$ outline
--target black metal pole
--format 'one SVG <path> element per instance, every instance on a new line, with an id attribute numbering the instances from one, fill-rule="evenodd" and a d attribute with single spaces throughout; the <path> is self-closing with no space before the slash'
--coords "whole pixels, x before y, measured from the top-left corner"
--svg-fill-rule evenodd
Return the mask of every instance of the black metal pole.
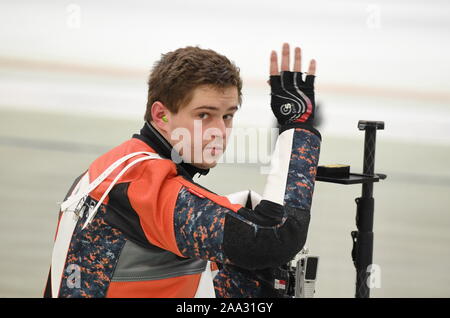
<path id="1" fill-rule="evenodd" d="M 370 272 L 368 267 L 372 264 L 373 256 L 373 242 L 374 236 L 373 231 L 374 209 L 373 186 L 373 182 L 367 182 L 362 184 L 362 195 L 355 200 L 357 207 L 356 221 L 357 231 L 352 232 L 352 236 L 354 241 L 354 247 L 352 255 L 356 269 L 356 289 L 355 298 L 366 298 L 370 297 L 370 287 L 367 282 L 370 278 Z M 384 122 L 359 121 L 358 126 L 359 130 L 365 130 L 363 174 L 373 176 L 375 167 L 375 157 L 376 133 L 377 129 L 384 129 Z"/>

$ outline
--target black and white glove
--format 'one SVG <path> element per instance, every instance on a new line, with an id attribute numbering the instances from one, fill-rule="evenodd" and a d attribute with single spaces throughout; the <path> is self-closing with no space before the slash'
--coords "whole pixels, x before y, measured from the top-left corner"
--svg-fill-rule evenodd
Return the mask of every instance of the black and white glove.
<path id="1" fill-rule="evenodd" d="M 282 126 L 295 123 L 303 123 L 312 125 L 312 122 L 314 118 L 315 110 L 314 83 L 315 75 L 307 75 L 304 81 L 302 77 L 303 73 L 301 72 L 282 71 L 279 75 L 274 75 L 270 76 L 271 96 L 271 108 L 279 123 Z"/>

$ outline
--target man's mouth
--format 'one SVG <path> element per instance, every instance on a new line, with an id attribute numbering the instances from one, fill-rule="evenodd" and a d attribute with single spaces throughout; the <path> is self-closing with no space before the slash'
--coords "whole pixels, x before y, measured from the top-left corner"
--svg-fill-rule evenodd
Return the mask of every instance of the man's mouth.
<path id="1" fill-rule="evenodd" d="M 223 144 L 221 143 L 217 143 L 219 144 L 207 144 L 205 148 L 206 149 L 213 149 L 213 148 L 217 150 L 222 150 L 223 148 Z"/>
<path id="2" fill-rule="evenodd" d="M 223 152 L 223 147 L 219 146 L 207 146 L 209 147 L 205 148 L 205 150 L 210 151 L 214 153 Z"/>

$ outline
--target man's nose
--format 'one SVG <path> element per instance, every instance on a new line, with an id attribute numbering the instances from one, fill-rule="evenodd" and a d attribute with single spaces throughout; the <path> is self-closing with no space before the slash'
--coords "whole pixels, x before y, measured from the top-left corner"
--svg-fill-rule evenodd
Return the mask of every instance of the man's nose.
<path id="1" fill-rule="evenodd" d="M 217 144 L 221 144 L 224 148 L 226 143 L 227 137 L 227 126 L 224 120 L 222 119 L 216 119 L 215 121 L 211 123 L 211 127 L 210 125 L 205 135 L 206 139 L 210 139 L 210 142 L 214 141 Z"/>
<path id="2" fill-rule="evenodd" d="M 212 127 L 216 128 L 214 134 L 214 136 L 222 138 L 225 138 L 226 136 L 227 125 L 226 124 L 224 119 L 223 118 L 219 118 L 214 121 L 214 126 Z"/>

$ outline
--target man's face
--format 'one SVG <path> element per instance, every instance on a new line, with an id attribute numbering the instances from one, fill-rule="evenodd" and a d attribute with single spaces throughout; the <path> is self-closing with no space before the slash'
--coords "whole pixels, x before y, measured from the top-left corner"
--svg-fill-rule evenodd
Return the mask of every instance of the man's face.
<path id="1" fill-rule="evenodd" d="M 214 167 L 226 148 L 228 137 L 231 132 L 233 117 L 238 108 L 238 91 L 236 87 L 230 87 L 221 89 L 208 85 L 203 85 L 198 87 L 194 90 L 192 99 L 187 105 L 183 105 L 179 110 L 177 114 L 170 113 L 170 119 L 167 123 L 167 131 L 170 143 L 182 156 L 185 162 L 189 162 L 195 166 L 206 169 Z"/>

